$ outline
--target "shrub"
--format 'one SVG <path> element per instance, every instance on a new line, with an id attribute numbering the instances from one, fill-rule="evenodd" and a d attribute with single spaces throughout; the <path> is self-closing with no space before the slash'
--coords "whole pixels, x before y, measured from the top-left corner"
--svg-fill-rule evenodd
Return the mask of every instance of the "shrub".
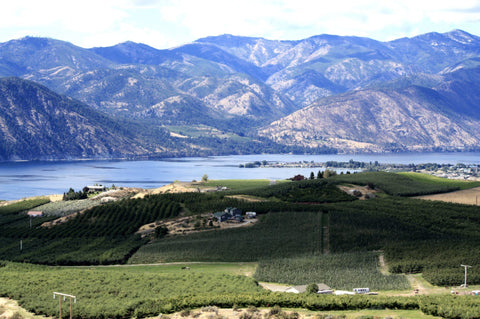
<path id="1" fill-rule="evenodd" d="M 274 306 L 274 307 L 270 309 L 269 313 L 268 313 L 270 316 L 279 315 L 282 311 L 281 307 L 277 305 Z"/>
<path id="2" fill-rule="evenodd" d="M 309 294 L 317 293 L 319 289 L 317 284 L 313 283 L 311 284 L 309 284 L 306 289 L 306 293 L 311 293 Z"/>
<path id="3" fill-rule="evenodd" d="M 190 309 L 184 309 L 186 310 L 182 310 L 180 313 L 180 316 L 185 317 L 189 317 L 192 313 Z"/>

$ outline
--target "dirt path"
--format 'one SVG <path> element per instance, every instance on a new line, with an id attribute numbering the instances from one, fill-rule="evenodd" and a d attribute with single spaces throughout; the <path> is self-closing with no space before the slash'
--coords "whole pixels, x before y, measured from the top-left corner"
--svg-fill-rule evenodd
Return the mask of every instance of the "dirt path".
<path id="1" fill-rule="evenodd" d="M 386 265 L 383 252 L 379 252 L 378 258 L 379 260 L 380 272 L 384 275 L 389 275 L 389 273 L 387 265 Z"/>
<path id="2" fill-rule="evenodd" d="M 410 296 L 420 294 L 429 294 L 434 292 L 434 287 L 432 286 L 427 287 L 427 283 L 421 276 L 421 274 L 405 274 L 406 277 L 411 287 L 411 291 L 407 293 L 397 294 L 399 296 Z M 390 275 L 390 272 L 388 270 L 388 266 L 385 261 L 385 257 L 384 256 L 383 251 L 378 251 L 378 259 L 380 271 L 383 275 Z"/>
<path id="3" fill-rule="evenodd" d="M 407 274 L 406 276 L 411 286 L 414 291 L 417 291 L 417 294 L 421 294 L 422 295 L 427 294 L 427 293 L 429 290 L 420 279 L 418 274 Z M 415 292 L 411 293 L 414 294 L 415 294 Z"/>

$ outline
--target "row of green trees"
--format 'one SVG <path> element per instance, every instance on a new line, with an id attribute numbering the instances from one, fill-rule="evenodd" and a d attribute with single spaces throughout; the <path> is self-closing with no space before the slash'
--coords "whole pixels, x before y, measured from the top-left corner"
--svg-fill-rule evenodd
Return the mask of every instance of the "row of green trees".
<path id="1" fill-rule="evenodd" d="M 347 201 L 355 200 L 355 198 L 345 193 L 336 187 L 336 182 L 325 179 L 318 179 L 314 180 L 306 180 L 289 183 L 281 183 L 259 189 L 255 189 L 244 191 L 241 193 L 267 198 L 273 198 L 288 202 L 306 202 L 327 203 Z"/>
<path id="2" fill-rule="evenodd" d="M 338 183 L 349 183 L 363 185 L 371 184 L 376 188 L 380 189 L 388 195 L 397 196 L 415 196 L 448 192 L 458 190 L 458 186 L 454 184 L 447 184 L 439 182 L 425 182 L 413 179 L 406 175 L 383 172 L 365 172 L 363 173 L 338 175 L 332 178 L 332 179 Z"/>
<path id="3" fill-rule="evenodd" d="M 63 194 L 63 200 L 66 201 L 75 200 L 86 199 L 88 196 L 88 190 L 78 191 L 77 192 L 72 188 L 70 188 L 69 191 Z"/>
<path id="4" fill-rule="evenodd" d="M 135 310 L 138 306 L 153 299 L 166 298 L 181 296 L 213 294 L 218 295 L 236 293 L 257 294 L 263 291 L 252 278 L 236 275 L 195 272 L 195 271 L 182 272 L 179 267 L 177 272 L 171 271 L 163 272 L 162 268 L 137 270 L 138 267 L 121 268 L 95 267 L 76 268 L 68 267 L 53 267 L 5 262 L 0 265 L 0 294 L 16 300 L 27 310 L 50 317 L 58 316 L 58 300 L 52 300 L 53 291 L 67 292 L 73 294 L 77 297 L 77 301 L 73 306 L 74 318 L 133 318 Z M 69 318 L 69 311 L 63 311 L 62 318 Z"/>
<path id="5" fill-rule="evenodd" d="M 351 290 L 356 287 L 368 287 L 374 291 L 383 290 L 397 290 L 408 289 L 410 286 L 405 276 L 399 275 L 383 275 L 378 268 L 378 259 L 376 253 L 370 252 L 357 252 L 353 253 L 345 253 L 311 256 L 306 256 L 261 260 L 253 277 L 260 281 L 284 283 L 292 285 L 299 285 L 313 283 L 323 283 L 334 289 L 338 289 Z"/>
<path id="6" fill-rule="evenodd" d="M 143 199 L 125 200 L 96 206 L 53 227 L 46 227 L 43 223 L 55 219 L 50 216 L 32 219 L 32 228 L 27 216 L 19 212 L 11 215 L 16 218 L 8 223 L 0 223 L 0 236 L 3 244 L 0 248 L 0 258 L 11 260 L 50 264 L 100 264 L 125 262 L 146 240 L 135 234 L 142 225 L 156 221 L 177 216 L 182 209 L 179 203 L 157 195 Z M 20 241 L 22 241 L 22 249 L 18 249 Z"/>

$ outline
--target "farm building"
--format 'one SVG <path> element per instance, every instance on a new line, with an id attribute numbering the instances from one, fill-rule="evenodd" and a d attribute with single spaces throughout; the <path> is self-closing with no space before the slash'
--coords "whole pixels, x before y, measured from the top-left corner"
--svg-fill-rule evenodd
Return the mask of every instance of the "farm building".
<path id="1" fill-rule="evenodd" d="M 43 216 L 43 212 L 41 211 L 35 211 L 31 210 L 33 211 L 28 211 L 27 215 L 30 217 L 41 217 Z"/>
<path id="2" fill-rule="evenodd" d="M 238 208 L 234 207 L 227 207 L 224 211 L 225 213 L 229 213 L 232 216 L 237 216 L 242 215 L 242 211 Z"/>
<path id="3" fill-rule="evenodd" d="M 289 287 L 284 291 L 287 292 L 299 294 L 298 293 L 305 293 L 308 285 L 299 285 L 297 286 L 293 286 Z M 317 284 L 319 291 L 316 293 L 323 294 L 333 293 L 333 292 L 330 287 L 322 283 L 318 284 Z"/>
<path id="4" fill-rule="evenodd" d="M 91 186 L 85 186 L 83 190 L 88 193 L 92 193 L 101 192 L 105 191 L 107 188 L 105 186 L 101 185 L 95 185 Z"/>
<path id="5" fill-rule="evenodd" d="M 213 213 L 213 217 L 215 217 L 219 222 L 223 222 L 230 219 L 233 216 L 228 213 L 224 212 L 215 212 L 217 213 Z"/>
<path id="6" fill-rule="evenodd" d="M 222 212 L 217 212 L 213 214 L 213 218 L 214 216 L 218 221 L 223 222 L 229 220 L 234 220 L 240 222 L 242 222 L 244 219 L 242 215 L 242 211 L 240 209 L 232 207 L 228 207 Z"/>
<path id="7" fill-rule="evenodd" d="M 306 178 L 302 175 L 296 175 L 292 178 L 290 178 L 290 180 L 295 181 L 300 181 L 305 179 Z"/>

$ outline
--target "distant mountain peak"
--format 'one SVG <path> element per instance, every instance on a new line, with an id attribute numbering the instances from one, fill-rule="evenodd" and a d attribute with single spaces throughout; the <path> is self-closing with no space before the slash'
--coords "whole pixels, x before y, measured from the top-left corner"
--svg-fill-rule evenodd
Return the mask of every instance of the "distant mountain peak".
<path id="1" fill-rule="evenodd" d="M 479 145 L 478 124 L 473 129 L 460 119 L 469 117 L 479 121 L 480 89 L 480 38 L 462 30 L 454 30 L 444 33 L 432 32 L 414 37 L 385 42 L 363 37 L 322 34 L 299 40 L 275 40 L 226 34 L 202 38 L 175 48 L 159 50 L 144 44 L 128 41 L 113 46 L 85 49 L 63 41 L 48 38 L 28 37 L 0 44 L 0 76 L 16 76 L 38 82 L 59 93 L 69 95 L 91 106 L 95 109 L 122 119 L 134 119 L 141 122 L 150 131 L 162 126 L 185 125 L 206 125 L 216 129 L 245 134 L 255 138 L 259 128 L 277 120 L 282 124 L 282 132 L 270 127 L 261 132 L 264 136 L 282 143 L 288 142 L 283 136 L 289 136 L 293 145 L 306 145 L 308 133 L 312 144 L 323 148 L 335 138 L 373 145 L 371 150 L 380 149 L 382 139 L 390 142 L 382 149 L 413 149 L 427 145 L 457 147 Z M 395 114 L 410 114 L 408 123 Z M 430 133 L 426 135 L 417 130 L 423 126 Z M 371 134 L 365 135 L 362 130 L 368 126 Z M 455 137 L 455 144 L 449 144 L 448 137 Z M 290 117 L 296 110 L 305 110 Z M 375 110 L 384 115 L 375 117 Z M 412 104 L 419 110 L 416 114 Z"/>
<path id="2" fill-rule="evenodd" d="M 453 40 L 462 44 L 472 44 L 477 41 L 477 43 L 480 39 L 479 37 L 473 36 L 473 35 L 469 33 L 459 29 L 456 29 L 451 31 L 444 34 L 445 35 L 449 38 Z"/>

